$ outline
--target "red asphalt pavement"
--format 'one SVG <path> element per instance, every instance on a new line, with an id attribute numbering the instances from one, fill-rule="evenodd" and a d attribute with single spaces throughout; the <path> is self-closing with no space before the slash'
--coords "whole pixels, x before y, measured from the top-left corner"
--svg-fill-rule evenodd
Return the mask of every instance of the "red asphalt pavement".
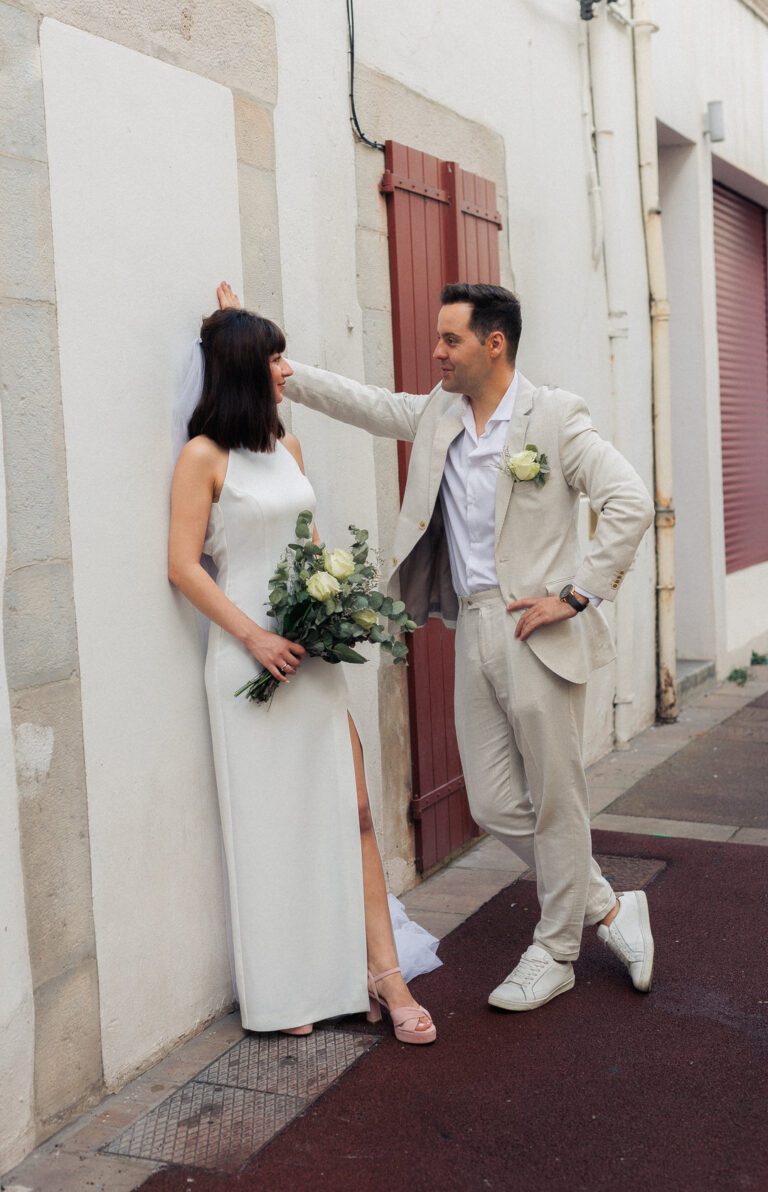
<path id="1" fill-rule="evenodd" d="M 528 944 L 537 915 L 535 883 L 516 881 L 442 941 L 443 968 L 414 983 L 414 991 L 435 1015 L 440 1037 L 433 1047 L 405 1047 L 388 1037 L 233 1177 L 187 1168 L 167 1168 L 146 1180 L 141 1192 L 315 1192 L 387 1192 L 391 1189 L 521 1192 L 720 1192 L 768 1189 L 768 989 L 765 978 L 767 850 L 758 847 L 594 832 L 595 852 L 663 859 L 668 867 L 647 887 L 658 953 L 652 994 L 634 992 L 624 970 L 588 929 L 574 989 L 540 1010 L 515 1015 L 489 1009 L 484 1000 Z"/>

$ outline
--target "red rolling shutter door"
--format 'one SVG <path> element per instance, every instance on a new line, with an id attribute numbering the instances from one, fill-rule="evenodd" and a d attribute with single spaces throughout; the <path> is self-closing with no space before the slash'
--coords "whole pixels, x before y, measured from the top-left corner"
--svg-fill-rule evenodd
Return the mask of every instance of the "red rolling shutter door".
<path id="1" fill-rule="evenodd" d="M 716 183 L 714 190 L 714 223 L 723 470 L 726 569 L 729 573 L 768 560 L 768 278 L 766 270 L 766 210 Z"/>
<path id="2" fill-rule="evenodd" d="M 495 185 L 436 157 L 387 141 L 382 191 L 387 195 L 395 375 L 397 389 L 419 393 L 428 393 L 441 378 L 432 356 L 441 286 L 457 280 L 499 283 L 498 229 L 501 225 L 495 206 Z M 416 826 L 416 853 L 419 870 L 429 869 L 479 832 L 469 813 L 453 723 L 454 635 L 433 618 L 427 627 L 413 636 L 408 674 L 413 772 L 412 812 Z M 399 444 L 401 492 L 407 475 L 410 444 Z"/>

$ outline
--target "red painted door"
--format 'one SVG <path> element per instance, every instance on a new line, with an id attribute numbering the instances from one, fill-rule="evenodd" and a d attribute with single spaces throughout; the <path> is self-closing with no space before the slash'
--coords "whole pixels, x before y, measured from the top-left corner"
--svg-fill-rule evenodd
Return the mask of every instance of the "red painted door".
<path id="1" fill-rule="evenodd" d="M 440 290 L 446 283 L 458 281 L 499 283 L 498 231 L 502 225 L 495 206 L 495 185 L 450 163 L 391 141 L 385 145 L 385 173 L 380 187 L 387 197 L 395 376 L 397 389 L 419 393 L 429 392 L 441 379 L 433 358 Z M 408 678 L 413 775 L 412 813 L 416 827 L 416 860 L 421 871 L 430 869 L 479 833 L 469 813 L 453 721 L 454 635 L 433 619 L 412 638 Z M 410 445 L 399 444 L 401 493 L 407 476 Z"/>

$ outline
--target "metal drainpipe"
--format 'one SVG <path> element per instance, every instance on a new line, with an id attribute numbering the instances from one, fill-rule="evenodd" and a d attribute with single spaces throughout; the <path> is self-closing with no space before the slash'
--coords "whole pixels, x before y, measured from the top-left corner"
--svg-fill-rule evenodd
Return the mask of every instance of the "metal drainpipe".
<path id="1" fill-rule="evenodd" d="M 612 437 L 618 449 L 627 454 L 629 429 L 620 410 L 622 399 L 632 389 L 633 371 L 629 350 L 627 305 L 624 299 L 624 237 L 623 218 L 626 202 L 621 180 L 617 175 L 613 157 L 614 133 L 609 121 L 617 91 L 616 73 L 622 68 L 610 53 L 609 32 L 604 15 L 599 10 L 593 23 L 581 26 L 580 51 L 582 58 L 582 79 L 587 91 L 587 100 L 581 103 L 589 118 L 591 154 L 595 157 L 599 182 L 597 193 L 602 196 L 600 222 L 610 349 L 611 405 L 613 418 Z M 617 646 L 614 703 L 614 743 L 617 748 L 627 748 L 636 727 L 634 713 L 636 674 L 634 639 L 635 608 L 631 590 L 619 594 L 615 614 L 615 635 Z"/>
<path id="2" fill-rule="evenodd" d="M 641 193 L 643 208 L 650 301 L 653 382 L 653 430 L 655 477 L 657 592 L 657 716 L 663 722 L 677 719 L 676 660 L 674 527 L 675 519 L 672 496 L 671 403 L 669 333 L 669 307 L 659 202 L 657 137 L 652 84 L 651 35 L 659 27 L 651 20 L 649 0 L 632 0 L 632 32 L 634 52 L 636 112 Z"/>

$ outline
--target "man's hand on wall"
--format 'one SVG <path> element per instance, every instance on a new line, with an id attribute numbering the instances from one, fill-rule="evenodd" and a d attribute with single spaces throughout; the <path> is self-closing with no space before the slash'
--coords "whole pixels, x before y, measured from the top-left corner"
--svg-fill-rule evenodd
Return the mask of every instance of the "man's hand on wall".
<path id="1" fill-rule="evenodd" d="M 524 640 L 541 627 L 574 617 L 578 615 L 574 609 L 557 596 L 522 598 L 507 605 L 507 611 L 512 612 L 524 609 L 515 627 L 515 637 Z"/>
<path id="2" fill-rule="evenodd" d="M 228 282 L 222 281 L 217 288 L 217 296 L 220 309 L 241 309 L 241 304 L 239 297 L 232 289 Z"/>

